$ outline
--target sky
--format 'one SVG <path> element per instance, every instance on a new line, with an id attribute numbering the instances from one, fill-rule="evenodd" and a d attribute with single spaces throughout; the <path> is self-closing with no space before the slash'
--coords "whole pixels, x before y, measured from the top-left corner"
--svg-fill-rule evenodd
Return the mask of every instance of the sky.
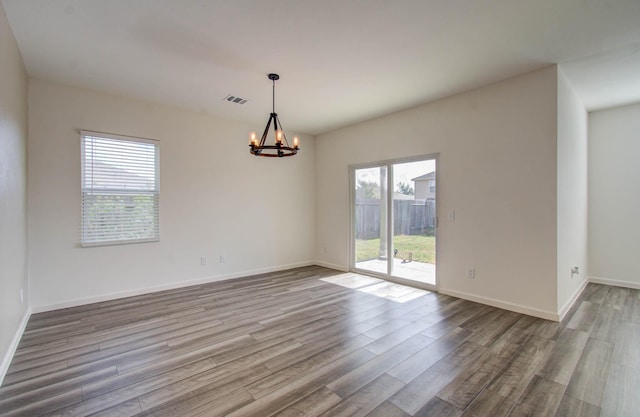
<path id="1" fill-rule="evenodd" d="M 397 191 L 397 184 L 400 182 L 406 183 L 414 187 L 414 183 L 410 179 L 435 171 L 435 162 L 434 158 L 429 160 L 397 164 L 394 165 L 394 184 Z M 356 175 L 358 180 L 364 180 L 368 182 L 372 182 L 379 184 L 380 179 L 379 168 L 368 168 L 364 169 L 356 169 Z"/>

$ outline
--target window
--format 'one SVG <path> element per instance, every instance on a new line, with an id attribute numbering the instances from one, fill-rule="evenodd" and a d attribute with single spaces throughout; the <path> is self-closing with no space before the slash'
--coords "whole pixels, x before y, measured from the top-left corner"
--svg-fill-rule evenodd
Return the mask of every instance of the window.
<path id="1" fill-rule="evenodd" d="M 85 131 L 81 131 L 82 169 L 82 211 L 81 242 L 82 246 L 92 246 L 114 244 L 159 241 L 159 146 L 157 141 Z"/>
<path id="2" fill-rule="evenodd" d="M 429 180 L 428 185 L 429 183 L 429 193 L 433 194 L 434 193 L 435 193 L 436 184 L 435 180 Z"/>

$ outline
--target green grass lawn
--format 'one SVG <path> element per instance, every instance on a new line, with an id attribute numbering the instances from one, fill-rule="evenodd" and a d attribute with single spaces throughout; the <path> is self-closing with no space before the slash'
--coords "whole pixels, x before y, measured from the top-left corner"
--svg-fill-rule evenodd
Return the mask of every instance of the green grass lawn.
<path id="1" fill-rule="evenodd" d="M 404 259 L 408 259 L 408 253 L 412 251 L 413 261 L 429 263 L 435 263 L 435 236 L 413 235 L 399 235 L 394 237 L 394 248 L 398 250 L 397 258 Z M 372 239 L 368 240 L 356 240 L 356 262 L 379 258 L 379 251 L 380 239 Z"/>

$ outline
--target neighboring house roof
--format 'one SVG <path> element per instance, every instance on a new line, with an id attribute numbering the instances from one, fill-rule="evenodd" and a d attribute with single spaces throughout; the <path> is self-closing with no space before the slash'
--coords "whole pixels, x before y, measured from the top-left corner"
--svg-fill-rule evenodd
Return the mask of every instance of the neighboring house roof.
<path id="1" fill-rule="evenodd" d="M 422 175 L 418 177 L 413 178 L 411 181 L 427 180 L 431 179 L 435 179 L 435 171 L 432 171 L 432 172 Z"/>

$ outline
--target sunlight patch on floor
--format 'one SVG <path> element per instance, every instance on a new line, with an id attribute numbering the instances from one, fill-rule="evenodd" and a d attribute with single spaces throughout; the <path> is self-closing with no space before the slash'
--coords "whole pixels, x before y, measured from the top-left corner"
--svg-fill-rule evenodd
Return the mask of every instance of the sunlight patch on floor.
<path id="1" fill-rule="evenodd" d="M 347 273 L 320 279 L 329 283 L 364 292 L 368 294 L 387 299 L 395 302 L 402 303 L 415 299 L 431 292 L 419 289 L 389 282 L 380 279 L 353 273 Z"/>
<path id="2" fill-rule="evenodd" d="M 323 278 L 320 280 L 330 283 L 339 285 L 347 288 L 356 289 L 378 283 L 385 282 L 381 279 L 353 273 L 345 273 L 339 275 Z"/>

